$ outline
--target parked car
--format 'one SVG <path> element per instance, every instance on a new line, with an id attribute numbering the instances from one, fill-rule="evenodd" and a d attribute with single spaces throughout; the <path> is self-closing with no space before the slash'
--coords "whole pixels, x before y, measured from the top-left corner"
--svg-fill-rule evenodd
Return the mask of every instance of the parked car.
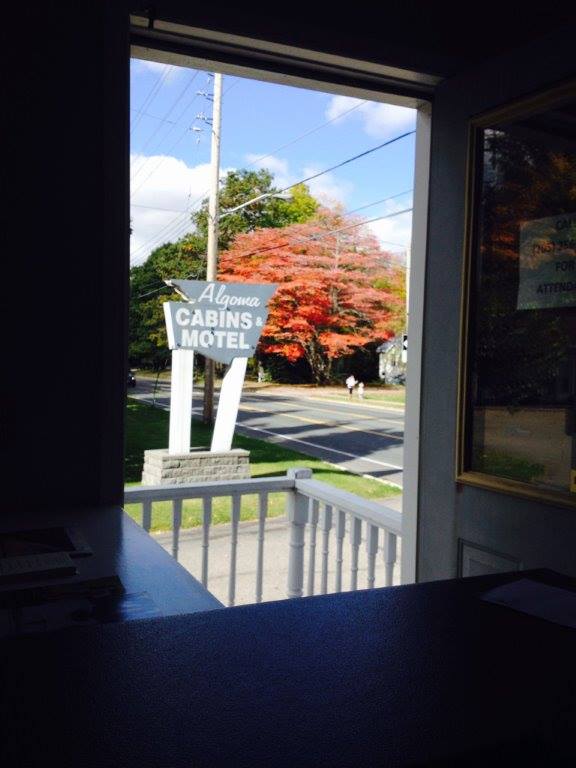
<path id="1" fill-rule="evenodd" d="M 127 382 L 127 386 L 132 388 L 136 387 L 136 378 L 133 372 L 129 370 L 128 375 Z"/>

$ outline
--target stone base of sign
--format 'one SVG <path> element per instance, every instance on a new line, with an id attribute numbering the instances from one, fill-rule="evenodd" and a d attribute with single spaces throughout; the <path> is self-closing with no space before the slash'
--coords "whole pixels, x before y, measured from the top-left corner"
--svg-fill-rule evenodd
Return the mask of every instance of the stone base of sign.
<path id="1" fill-rule="evenodd" d="M 229 451 L 211 452 L 202 448 L 191 448 L 190 452 L 183 454 L 170 455 L 167 449 L 145 450 L 144 465 L 142 475 L 142 484 L 151 486 L 184 484 L 200 482 L 210 482 L 250 478 L 249 451 L 241 449 L 233 449 Z"/>

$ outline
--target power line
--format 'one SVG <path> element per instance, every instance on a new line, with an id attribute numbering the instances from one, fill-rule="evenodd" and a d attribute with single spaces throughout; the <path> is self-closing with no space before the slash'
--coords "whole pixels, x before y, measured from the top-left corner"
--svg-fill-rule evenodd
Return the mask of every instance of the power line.
<path id="1" fill-rule="evenodd" d="M 186 210 L 183 211 L 162 228 L 153 239 L 147 241 L 142 245 L 138 247 L 132 256 L 132 260 L 141 251 L 146 249 L 149 245 L 156 243 L 161 239 L 168 237 L 172 238 L 178 231 L 178 237 L 182 236 L 188 227 L 188 222 L 186 217 L 190 215 L 197 204 L 202 202 L 208 189 Z M 239 78 L 231 82 L 225 90 L 223 96 L 227 94 L 239 82 Z M 161 238 L 157 237 L 163 233 Z"/>
<path id="2" fill-rule="evenodd" d="M 256 159 L 248 164 L 247 168 L 272 155 L 273 153 L 293 144 L 323 127 L 343 117 L 363 105 L 367 101 L 364 100 L 342 113 L 314 128 L 273 151 L 273 152 Z M 178 222 L 182 217 L 180 216 L 175 218 L 159 231 L 166 233 L 162 237 L 168 236 L 168 230 L 170 230 L 169 236 L 172 237 L 178 233 L 180 235 L 186 230 L 188 222 Z M 202 201 L 207 191 L 203 195 L 195 201 L 190 208 L 191 213 L 196 204 Z M 136 253 L 154 241 L 149 240 L 137 249 Z M 226 89 L 225 94 L 239 81 L 237 80 Z M 285 188 L 285 191 L 300 183 L 305 183 L 305 180 Z M 137 189 L 133 191 L 131 197 L 144 185 L 142 183 Z M 163 158 L 156 167 L 155 171 L 164 160 Z M 175 229 L 171 229 L 171 224 L 175 224 Z M 152 174 L 149 174 L 144 181 L 145 182 Z M 315 178 L 323 174 L 319 174 L 311 178 Z M 324 174 L 334 169 L 328 169 Z M 169 152 L 174 148 L 172 147 Z"/>
<path id="3" fill-rule="evenodd" d="M 396 194 L 392 196 L 389 196 L 374 202 L 367 204 L 361 206 L 357 208 L 347 212 L 343 215 L 351 215 L 365 209 L 372 207 L 376 205 L 381 204 L 413 192 L 413 188 Z"/>
<path id="4" fill-rule="evenodd" d="M 410 189 L 385 198 L 381 199 L 344 213 L 343 215 L 350 215 L 374 206 L 403 196 L 412 192 L 412 189 Z M 172 237 L 176 234 L 177 230 L 175 230 L 171 233 L 165 232 L 161 239 L 162 240 L 168 236 Z M 395 245 L 399 247 L 407 247 L 403 244 L 396 243 L 389 241 L 381 241 L 386 242 L 391 245 Z M 144 247 L 149 243 L 146 243 L 142 246 L 141 246 L 134 252 L 133 257 Z M 186 223 L 180 234 L 184 233 L 187 227 L 187 221 Z M 164 231 L 165 227 L 160 232 Z M 170 223 L 166 226 L 169 227 Z"/>
<path id="5" fill-rule="evenodd" d="M 365 225 L 411 212 L 414 210 L 410 207 L 405 209 L 368 220 L 364 220 L 339 228 L 323 232 L 310 236 L 302 238 L 292 238 L 283 243 L 272 246 L 267 246 L 241 255 L 240 258 L 243 258 L 290 246 L 290 245 L 322 239 L 332 234 L 335 234 Z M 356 212 L 396 198 L 408 193 L 406 191 L 374 202 L 342 214 L 344 216 L 351 215 Z M 152 294 L 157 293 L 166 286 L 161 285 L 161 287 L 134 298 L 139 299 Z M 387 258 L 386 262 L 405 270 L 407 267 Z M 407 247 L 402 244 L 396 244 L 402 247 Z"/>
<path id="6" fill-rule="evenodd" d="M 411 193 L 414 190 L 410 189 L 391 196 L 388 196 L 379 200 L 361 206 L 355 209 L 346 212 L 342 215 L 351 215 L 375 206 L 395 199 Z M 408 246 L 407 245 L 389 241 L 380 240 L 382 242 L 404 248 Z M 135 253 L 138 253 L 143 246 L 139 246 Z M 168 236 L 166 232 L 162 239 Z"/>
<path id="7" fill-rule="evenodd" d="M 250 167 L 273 155 L 281 150 L 293 145 L 299 141 L 316 132 L 322 128 L 344 117 L 357 109 L 367 102 L 367 100 L 362 100 L 357 104 L 327 121 L 309 130 L 290 141 L 278 147 L 267 154 L 259 157 L 248 163 L 246 167 Z M 147 180 L 160 166 L 164 162 L 165 158 L 163 157 L 148 176 L 144 180 L 131 194 L 131 198 L 139 191 Z M 168 155 L 182 139 L 187 132 L 187 130 L 168 151 Z M 239 82 L 239 78 L 226 89 L 225 94 L 229 92 L 233 86 Z M 185 215 L 188 211 L 178 211 L 173 211 Z M 199 201 L 195 201 L 190 208 L 190 213 L 193 207 Z M 206 193 L 204 193 L 199 200 L 203 199 Z M 170 210 L 168 209 L 156 208 L 159 210 Z M 141 168 L 137 172 L 133 179 L 134 180 Z M 138 206 L 142 208 L 147 206 Z M 145 162 L 142 167 L 147 163 Z"/>
<path id="8" fill-rule="evenodd" d="M 224 91 L 223 96 L 226 96 L 230 91 L 233 88 L 240 82 L 240 78 L 236 78 L 238 79 L 232 81 Z M 189 212 L 192 212 L 193 208 L 197 203 L 201 202 L 208 193 L 208 190 L 205 190 L 199 198 L 191 204 Z M 171 152 L 174 147 L 179 143 L 184 136 L 181 136 L 179 140 L 167 151 Z M 164 156 L 161 160 L 159 164 L 157 165 L 155 170 L 165 161 L 166 157 Z M 132 192 L 131 197 L 140 189 L 142 188 L 143 184 L 141 184 L 137 189 Z M 181 217 L 177 217 L 172 221 L 174 221 Z M 148 179 L 151 174 L 149 174 Z M 183 212 L 187 213 L 188 211 Z"/>
<path id="9" fill-rule="evenodd" d="M 182 135 L 171 145 L 166 154 L 162 156 L 150 173 L 143 179 L 138 187 L 131 191 L 130 199 L 132 199 L 140 189 L 145 186 L 147 181 L 160 167 L 170 155 L 170 154 L 186 135 L 191 128 L 187 127 Z M 238 77 L 236 80 L 232 81 L 224 93 L 225 96 L 231 89 L 237 85 L 240 80 Z M 196 95 L 181 114 L 176 122 L 178 123 L 184 114 L 190 107 L 198 96 L 198 93 Z M 175 217 L 164 229 L 181 217 Z M 143 166 L 152 158 L 149 158 L 144 161 Z M 203 194 L 201 199 L 207 194 L 207 190 Z M 170 130 L 164 138 L 171 132 Z M 132 179 L 133 182 L 135 176 Z M 153 242 L 151 240 L 147 242 Z"/>
<path id="10" fill-rule="evenodd" d="M 341 113 L 327 121 L 311 129 L 292 140 L 278 147 L 267 154 L 257 158 L 250 162 L 247 167 L 257 164 L 263 160 L 273 156 L 278 152 L 286 148 L 291 146 L 299 141 L 316 132 L 326 126 L 338 120 L 357 109 L 368 101 L 364 100 L 342 113 Z"/>
<path id="11" fill-rule="evenodd" d="M 136 189 L 132 190 L 130 197 L 133 198 L 146 184 L 149 178 L 157 172 L 160 167 L 170 155 L 170 154 L 183 139 L 190 130 L 188 126 L 183 133 L 171 146 L 165 155 L 162 155 L 154 167 L 142 181 Z M 151 156 L 146 158 L 136 173 L 140 173 L 140 170 L 155 156 Z M 130 180 L 133 181 L 135 176 Z M 186 108 L 187 110 L 191 104 Z"/>
<path id="12" fill-rule="evenodd" d="M 136 117 L 129 133 L 132 134 L 141 119 L 143 111 L 148 108 L 156 96 L 164 82 L 173 68 L 173 65 L 166 65 L 163 71 L 157 79 L 148 95 L 143 102 L 139 113 Z"/>
<path id="13" fill-rule="evenodd" d="M 168 238 L 179 237 L 187 230 L 189 223 L 188 218 L 193 211 L 194 203 L 191 208 L 173 218 L 165 225 L 151 238 L 136 248 L 132 255 L 132 258 L 147 250 L 153 250 L 158 244 Z"/>
<path id="14" fill-rule="evenodd" d="M 134 297 L 135 301 L 141 299 L 153 294 L 158 293 L 162 290 L 171 288 L 165 283 L 156 289 L 145 293 L 138 296 Z M 192 279 L 198 277 L 198 273 L 193 273 L 182 279 Z"/>
<path id="15" fill-rule="evenodd" d="M 345 160 L 325 170 L 312 175 L 300 181 L 287 186 L 278 191 L 281 193 L 286 191 L 300 184 L 304 184 L 330 172 L 342 167 L 354 161 L 364 157 L 376 151 L 392 144 L 415 133 L 414 129 L 384 142 L 374 147 Z"/>
<path id="16" fill-rule="evenodd" d="M 187 213 L 186 210 L 161 207 L 155 206 L 151 206 L 142 204 L 130 203 L 131 207 L 135 207 L 148 209 L 168 212 L 183 213 Z"/>
<path id="17" fill-rule="evenodd" d="M 142 181 L 136 189 L 131 190 L 130 198 L 132 199 L 139 190 L 143 188 L 150 177 L 154 175 L 170 154 L 188 133 L 192 127 L 187 126 L 184 131 L 169 148 L 166 153 L 161 156 L 159 160 L 151 171 Z M 165 140 L 180 122 L 186 113 L 194 103 L 200 94 L 198 92 L 190 101 L 185 108 L 181 112 L 171 128 L 164 136 L 162 140 Z M 131 183 L 135 180 L 136 176 L 148 163 L 155 156 L 149 156 L 144 161 L 131 179 Z M 237 83 L 237 80 L 230 85 L 229 90 Z"/>
<path id="18" fill-rule="evenodd" d="M 249 252 L 240 255 L 238 258 L 243 258 L 290 246 L 290 245 L 322 239 L 328 235 L 335 234 L 361 226 L 370 224 L 378 221 L 395 217 L 407 213 L 412 212 L 413 208 L 406 208 L 406 209 L 370 219 L 362 221 L 336 229 L 317 234 L 303 238 L 294 238 L 283 243 L 272 246 L 268 246 Z"/>
<path id="19" fill-rule="evenodd" d="M 379 150 L 405 138 L 415 133 L 415 131 L 411 130 L 386 141 L 378 145 L 351 157 L 337 164 L 297 182 L 290 184 L 278 191 L 280 194 L 301 184 L 304 184 L 321 176 L 333 171 L 359 159 L 367 156 Z M 150 244 L 158 241 L 158 238 L 154 238 L 146 242 L 135 251 L 135 254 L 145 249 Z M 182 217 L 178 215 L 159 232 L 164 232 L 170 229 L 173 224 Z M 182 224 L 176 224 L 176 232 L 181 225 Z M 199 201 L 195 201 L 194 206 Z"/>
<path id="20" fill-rule="evenodd" d="M 185 86 L 165 115 L 166 120 L 170 116 L 176 107 L 180 102 L 199 74 L 197 70 L 188 81 Z M 162 127 L 162 123 L 160 123 L 146 141 L 139 151 L 139 154 L 143 154 L 146 149 L 158 133 Z M 141 171 L 145 164 L 144 162 L 137 170 L 132 180 L 133 182 Z M 196 97 L 193 98 L 187 108 L 191 105 Z M 169 130 L 164 138 L 170 133 L 172 129 Z"/>
<path id="21" fill-rule="evenodd" d="M 147 112 L 139 112 L 141 111 L 134 108 L 130 108 L 131 113 L 132 112 L 137 112 L 138 114 L 142 114 L 142 116 L 147 117 L 151 119 L 157 120 L 164 123 L 174 124 L 176 122 L 174 121 L 168 120 L 155 115 L 153 115 Z"/>

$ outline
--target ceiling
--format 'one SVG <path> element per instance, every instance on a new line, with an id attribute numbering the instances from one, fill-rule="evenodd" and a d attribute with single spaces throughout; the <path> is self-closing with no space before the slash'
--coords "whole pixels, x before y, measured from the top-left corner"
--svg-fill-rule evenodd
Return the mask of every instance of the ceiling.
<path id="1" fill-rule="evenodd" d="M 158 0 L 152 11 L 156 18 L 328 53 L 405 68 L 414 71 L 448 77 L 479 62 L 576 23 L 576 3 L 556 2 L 535 12 L 522 5 L 488 0 L 476 4 L 436 2 L 428 0 L 390 0 L 377 3 L 349 3 L 343 12 L 334 4 L 293 0 L 289 2 L 245 3 L 192 4 L 187 0 Z M 143 14 L 150 11 L 150 5 L 134 4 L 129 7 L 133 13 Z"/>

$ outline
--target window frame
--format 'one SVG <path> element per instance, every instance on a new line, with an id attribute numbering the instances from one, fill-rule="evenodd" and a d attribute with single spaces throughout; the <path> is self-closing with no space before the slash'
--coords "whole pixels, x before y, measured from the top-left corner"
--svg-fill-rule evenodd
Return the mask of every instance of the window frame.
<path id="1" fill-rule="evenodd" d="M 488 474 L 467 468 L 472 435 L 470 410 L 472 401 L 469 396 L 472 355 L 471 337 L 474 327 L 473 311 L 475 286 L 473 265 L 478 234 L 480 196 L 482 132 L 502 122 L 528 117 L 564 103 L 570 96 L 576 100 L 576 80 L 571 79 L 475 116 L 469 121 L 466 175 L 465 221 L 462 279 L 458 381 L 455 482 L 460 484 L 568 508 L 576 508 L 576 494 L 539 487 L 520 481 Z"/>

